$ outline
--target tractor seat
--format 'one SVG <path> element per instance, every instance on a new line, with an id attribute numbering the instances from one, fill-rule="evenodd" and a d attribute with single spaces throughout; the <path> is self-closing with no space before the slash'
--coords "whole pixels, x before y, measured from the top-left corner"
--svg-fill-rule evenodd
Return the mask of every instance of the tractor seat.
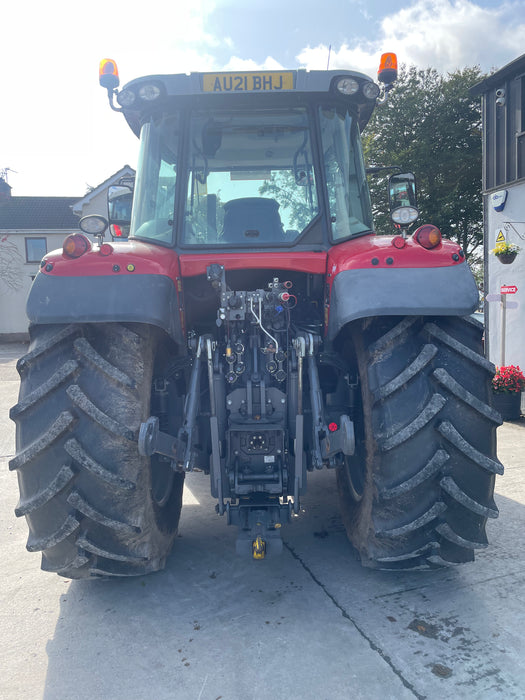
<path id="1" fill-rule="evenodd" d="M 227 243 L 252 243 L 256 245 L 260 242 L 282 242 L 284 238 L 284 232 L 279 213 L 279 205 L 277 200 L 260 197 L 248 197 L 229 201 L 224 206 L 223 240 Z"/>

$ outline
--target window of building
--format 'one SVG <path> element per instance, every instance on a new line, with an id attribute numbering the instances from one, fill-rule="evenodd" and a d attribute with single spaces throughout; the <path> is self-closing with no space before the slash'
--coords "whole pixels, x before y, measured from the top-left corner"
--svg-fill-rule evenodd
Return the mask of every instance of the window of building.
<path id="1" fill-rule="evenodd" d="M 47 239 L 44 237 L 26 238 L 25 237 L 26 258 L 26 262 L 31 263 L 40 262 L 47 252 Z"/>

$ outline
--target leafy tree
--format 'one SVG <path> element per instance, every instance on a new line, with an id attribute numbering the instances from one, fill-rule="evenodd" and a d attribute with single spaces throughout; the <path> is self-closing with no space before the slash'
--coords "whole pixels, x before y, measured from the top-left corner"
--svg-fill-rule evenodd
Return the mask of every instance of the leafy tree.
<path id="1" fill-rule="evenodd" d="M 313 200 L 313 180 L 309 185 L 305 182 L 304 186 L 298 186 L 294 174 L 290 171 L 284 170 L 272 172 L 270 179 L 264 182 L 259 189 L 259 194 L 273 197 L 280 204 L 280 215 L 286 227 L 300 231 L 304 229 L 315 215 L 316 211 Z"/>
<path id="2" fill-rule="evenodd" d="M 478 68 L 467 68 L 442 76 L 435 70 L 402 67 L 398 80 L 387 101 L 377 108 L 363 136 L 365 155 L 368 165 L 397 166 L 403 171 L 415 171 L 418 184 L 418 206 L 420 213 L 419 223 L 432 223 L 439 227 L 444 236 L 458 242 L 472 262 L 482 253 L 483 234 L 481 184 L 482 153 L 481 134 L 481 111 L 478 99 L 470 96 L 468 89 L 485 77 Z M 377 233 L 392 233 L 392 225 L 388 213 L 385 177 L 369 177 Z"/>

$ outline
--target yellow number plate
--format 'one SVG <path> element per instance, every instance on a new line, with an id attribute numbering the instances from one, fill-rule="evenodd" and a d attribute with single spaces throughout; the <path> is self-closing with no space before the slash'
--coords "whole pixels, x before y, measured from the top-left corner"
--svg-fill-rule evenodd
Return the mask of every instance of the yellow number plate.
<path id="1" fill-rule="evenodd" d="M 211 73 L 203 75 L 203 92 L 225 93 L 242 92 L 265 91 L 272 91 L 277 92 L 285 90 L 293 90 L 293 72 L 263 72 L 259 73 Z"/>

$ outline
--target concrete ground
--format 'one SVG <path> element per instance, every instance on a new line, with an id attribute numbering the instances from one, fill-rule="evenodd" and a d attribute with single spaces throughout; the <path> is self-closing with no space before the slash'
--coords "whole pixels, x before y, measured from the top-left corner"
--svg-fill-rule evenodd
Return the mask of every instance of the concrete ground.
<path id="1" fill-rule="evenodd" d="M 19 383 L 14 361 L 25 349 L 20 345 L 0 345 L 0 660 L 0 699 L 9 700 L 278 700 L 292 697 L 307 700 L 436 698 L 509 699 L 525 697 L 525 656 L 522 638 L 525 627 L 525 550 L 523 543 L 525 504 L 525 421 L 504 424 L 499 430 L 499 456 L 507 469 L 496 485 L 500 519 L 488 522 L 489 548 L 478 554 L 476 562 L 457 568 L 425 573 L 389 573 L 366 570 L 359 565 L 345 536 L 339 514 L 333 472 L 309 474 L 309 495 L 304 500 L 302 514 L 284 532 L 284 555 L 258 563 L 234 554 L 235 531 L 214 513 L 214 503 L 209 494 L 207 477 L 198 473 L 189 475 L 179 537 L 164 572 L 138 579 L 107 581 L 72 581 L 39 571 L 39 555 L 26 552 L 27 524 L 12 513 L 18 499 L 16 476 L 6 465 L 14 450 L 14 428 L 8 418 L 8 408 L 16 402 Z"/>

